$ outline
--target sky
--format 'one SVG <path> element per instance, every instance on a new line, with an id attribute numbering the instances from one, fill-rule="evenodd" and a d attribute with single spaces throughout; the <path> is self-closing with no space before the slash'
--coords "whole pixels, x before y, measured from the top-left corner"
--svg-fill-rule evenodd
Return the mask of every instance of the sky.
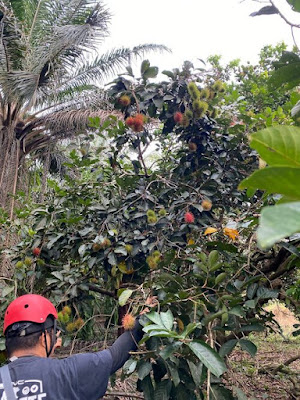
<path id="1" fill-rule="evenodd" d="M 245 62 L 255 62 L 262 47 L 269 44 L 276 44 L 283 41 L 287 43 L 291 49 L 293 44 L 290 27 L 277 15 L 250 17 L 249 14 L 260 9 L 264 4 L 250 0 L 114 0 L 103 0 L 112 14 L 110 30 L 110 36 L 105 42 L 101 50 L 106 50 L 123 46 L 128 47 L 147 43 L 164 44 L 172 50 L 172 54 L 164 53 L 152 53 L 147 56 L 152 65 L 158 66 L 160 71 L 180 67 L 185 60 L 191 60 L 195 66 L 200 66 L 198 59 L 205 59 L 211 55 L 220 54 L 225 62 L 238 58 Z M 276 0 L 276 4 L 280 6 L 290 18 L 296 21 L 298 14 L 292 13 L 285 0 Z"/>

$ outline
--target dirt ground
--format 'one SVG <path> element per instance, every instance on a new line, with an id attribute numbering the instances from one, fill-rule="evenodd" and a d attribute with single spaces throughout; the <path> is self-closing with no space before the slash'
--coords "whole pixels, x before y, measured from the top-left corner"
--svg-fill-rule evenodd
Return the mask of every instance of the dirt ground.
<path id="1" fill-rule="evenodd" d="M 239 350 L 234 351 L 229 358 L 229 362 L 231 369 L 226 376 L 230 386 L 235 385 L 244 391 L 249 399 L 288 400 L 300 400 L 300 336 L 294 338 L 291 334 L 294 329 L 293 325 L 299 323 L 291 311 L 277 303 L 273 303 L 267 308 L 272 311 L 275 319 L 282 329 L 283 336 L 274 333 L 255 335 L 251 338 L 258 348 L 258 353 L 254 359 L 246 353 Z M 299 358 L 292 362 L 287 366 L 282 368 L 278 368 L 287 361 L 298 356 Z"/>

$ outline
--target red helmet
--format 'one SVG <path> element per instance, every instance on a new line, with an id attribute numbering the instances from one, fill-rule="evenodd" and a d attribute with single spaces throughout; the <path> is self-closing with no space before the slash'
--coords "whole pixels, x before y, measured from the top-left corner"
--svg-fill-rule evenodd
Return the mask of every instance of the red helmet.
<path id="1" fill-rule="evenodd" d="M 19 297 L 12 301 L 8 307 L 5 313 L 4 320 L 4 334 L 9 326 L 17 322 L 27 321 L 37 323 L 44 323 L 49 315 L 52 315 L 57 320 L 57 312 L 53 304 L 49 300 L 42 296 L 34 294 L 28 294 Z"/>

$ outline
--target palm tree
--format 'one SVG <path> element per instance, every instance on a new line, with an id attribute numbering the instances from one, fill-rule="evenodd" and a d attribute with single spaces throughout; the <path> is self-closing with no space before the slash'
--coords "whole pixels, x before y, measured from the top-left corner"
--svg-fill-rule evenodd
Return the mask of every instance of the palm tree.
<path id="1" fill-rule="evenodd" d="M 11 210 L 11 217 L 14 204 L 13 197 L 20 179 L 20 172 L 26 155 L 50 146 L 58 140 L 72 136 L 77 131 L 87 127 L 89 117 L 98 116 L 102 119 L 112 112 L 103 90 L 95 85 L 128 63 L 133 56 L 141 56 L 148 50 L 167 50 L 163 45 L 141 45 L 131 49 L 127 48 L 115 49 L 105 54 L 97 55 L 97 50 L 109 33 L 108 26 L 110 15 L 101 2 L 92 0 L 0 0 L 0 206 Z"/>

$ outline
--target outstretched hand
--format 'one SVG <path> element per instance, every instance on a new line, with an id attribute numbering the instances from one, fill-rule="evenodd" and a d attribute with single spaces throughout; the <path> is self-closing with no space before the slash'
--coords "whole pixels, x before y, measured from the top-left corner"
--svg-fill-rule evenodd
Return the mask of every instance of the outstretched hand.
<path id="1" fill-rule="evenodd" d="M 159 303 L 157 299 L 157 296 L 150 296 L 146 299 L 145 304 L 146 307 L 140 312 L 140 315 L 146 314 L 146 313 L 150 312 L 150 309 L 156 307 Z"/>

